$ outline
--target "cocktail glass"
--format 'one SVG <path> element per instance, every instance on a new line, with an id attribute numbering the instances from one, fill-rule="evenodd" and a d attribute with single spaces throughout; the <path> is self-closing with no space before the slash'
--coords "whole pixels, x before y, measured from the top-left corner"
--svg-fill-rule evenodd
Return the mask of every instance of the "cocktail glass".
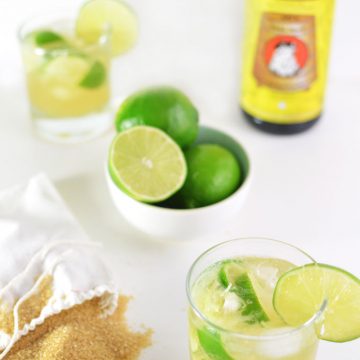
<path id="1" fill-rule="evenodd" d="M 269 324 L 264 330 L 260 327 L 252 329 L 252 325 L 247 325 L 240 331 L 228 330 L 223 322 L 221 326 L 212 320 L 200 309 L 199 302 L 202 293 L 197 290 L 198 283 L 204 271 L 210 271 L 221 262 L 231 259 L 243 259 L 251 266 L 255 264 L 257 274 L 265 286 L 259 295 L 260 301 L 272 303 L 272 296 L 278 278 L 282 272 L 277 263 L 288 264 L 290 268 L 315 263 L 314 259 L 296 247 L 279 241 L 261 238 L 250 238 L 233 240 L 217 245 L 204 253 L 195 261 L 190 270 L 187 279 L 187 293 L 190 306 L 189 311 L 189 331 L 191 360 L 315 360 L 318 344 L 317 331 L 321 325 L 322 316 L 326 306 L 326 299 L 316 314 L 300 327 L 294 328 L 285 324 L 272 328 Z"/>
<path id="2" fill-rule="evenodd" d="M 71 19 L 52 14 L 35 17 L 25 22 L 20 28 L 18 33 L 25 70 L 32 122 L 35 132 L 42 137 L 51 141 L 62 142 L 77 142 L 94 138 L 108 129 L 111 124 L 111 117 L 109 105 L 110 93 L 110 69 L 111 57 L 109 39 L 109 29 L 104 28 L 104 32 L 97 43 L 89 45 L 76 36 L 75 27 L 75 19 Z M 53 33 L 60 36 L 60 40 L 55 39 Z"/>

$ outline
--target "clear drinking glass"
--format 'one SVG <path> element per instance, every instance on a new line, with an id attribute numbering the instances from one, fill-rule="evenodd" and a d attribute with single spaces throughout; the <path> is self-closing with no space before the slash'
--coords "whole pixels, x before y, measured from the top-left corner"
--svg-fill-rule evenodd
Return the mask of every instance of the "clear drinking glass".
<path id="1" fill-rule="evenodd" d="M 32 122 L 36 133 L 42 137 L 51 141 L 64 142 L 77 142 L 94 138 L 108 129 L 111 124 L 111 119 L 109 103 L 110 95 L 110 70 L 111 58 L 109 38 L 110 33 L 107 28 L 96 44 L 86 44 L 76 35 L 75 26 L 75 19 L 62 18 L 57 14 L 48 14 L 35 17 L 25 22 L 20 28 L 18 33 L 25 71 Z"/>
<path id="2" fill-rule="evenodd" d="M 221 261 L 237 258 L 248 259 L 265 259 L 263 268 L 256 269 L 262 274 L 264 282 L 274 290 L 277 281 L 274 271 L 271 267 L 271 259 L 284 260 L 291 266 L 297 267 L 316 262 L 310 256 L 297 248 L 279 241 L 261 238 L 249 238 L 229 241 L 218 245 L 205 252 L 195 261 L 190 270 L 187 279 L 187 292 L 189 303 L 189 331 L 191 360 L 315 360 L 318 344 L 317 329 L 321 324 L 322 315 L 326 305 L 325 298 L 321 309 L 308 321 L 297 329 L 286 326 L 284 328 L 268 329 L 260 332 L 233 331 L 217 325 L 208 318 L 199 308 L 195 295 L 195 291 L 199 277 L 205 270 L 209 270 Z M 258 298 L 265 301 L 261 296 L 266 296 L 265 292 Z"/>

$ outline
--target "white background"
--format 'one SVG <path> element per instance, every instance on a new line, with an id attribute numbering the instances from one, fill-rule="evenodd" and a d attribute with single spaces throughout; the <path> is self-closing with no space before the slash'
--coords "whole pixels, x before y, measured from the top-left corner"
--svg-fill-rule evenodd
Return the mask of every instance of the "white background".
<path id="1" fill-rule="evenodd" d="M 133 0 L 132 4 L 138 13 L 141 24 L 141 35 L 136 49 L 114 62 L 113 71 L 114 95 L 124 96 L 146 83 L 168 83 L 182 87 L 191 96 L 201 112 L 201 122 L 231 131 L 248 149 L 252 159 L 254 179 L 249 197 L 237 222 L 227 229 L 221 229 L 210 238 L 185 243 L 169 243 L 156 241 L 134 230 L 116 213 L 108 195 L 102 169 L 108 146 L 113 136 L 113 131 L 92 142 L 69 146 L 49 144 L 33 137 L 31 133 L 19 51 L 15 33 L 16 28 L 23 19 L 37 13 L 49 10 L 55 12 L 65 9 L 75 13 L 81 0 L 0 0 L 0 188 L 20 182 L 41 171 L 47 172 L 91 238 L 104 243 L 108 262 L 123 293 L 135 295 L 130 307 L 129 317 L 132 324 L 144 323 L 155 330 L 153 346 L 142 354 L 143 360 L 187 360 L 185 276 L 188 268 L 200 251 L 219 241 L 247 235 L 273 237 L 300 246 L 319 260 L 343 267 L 360 276 L 360 71 L 359 19 L 360 7 L 358 0 L 343 0 L 338 3 L 326 112 L 320 123 L 310 131 L 299 136 L 281 137 L 262 134 L 246 124 L 239 114 L 237 101 L 239 80 L 239 53 L 241 37 L 242 3 L 237 0 Z M 360 340 L 345 344 L 322 343 L 319 355 L 319 360 L 360 360 Z"/>

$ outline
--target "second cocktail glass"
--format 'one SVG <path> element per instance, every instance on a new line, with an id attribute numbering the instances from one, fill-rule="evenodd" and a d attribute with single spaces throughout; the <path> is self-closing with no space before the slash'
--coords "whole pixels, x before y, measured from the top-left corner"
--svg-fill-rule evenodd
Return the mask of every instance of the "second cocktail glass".
<path id="1" fill-rule="evenodd" d="M 76 142 L 93 138 L 108 129 L 111 124 L 111 116 L 109 107 L 110 91 L 110 74 L 111 52 L 109 41 L 110 34 L 109 29 L 104 28 L 104 32 L 97 43 L 89 45 L 76 35 L 75 24 L 75 19 L 62 18 L 58 15 L 48 14 L 47 15 L 34 17 L 26 22 L 20 27 L 19 34 L 24 65 L 33 126 L 37 134 L 49 140 L 59 142 Z"/>

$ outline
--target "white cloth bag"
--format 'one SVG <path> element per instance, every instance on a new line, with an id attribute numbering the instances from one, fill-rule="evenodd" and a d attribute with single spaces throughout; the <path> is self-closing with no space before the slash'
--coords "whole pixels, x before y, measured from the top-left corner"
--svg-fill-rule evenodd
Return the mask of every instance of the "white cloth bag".
<path id="1" fill-rule="evenodd" d="M 95 297 L 101 297 L 101 313 L 105 316 L 113 312 L 117 304 L 117 293 L 114 289 L 111 279 L 103 263 L 97 254 L 99 245 L 89 240 L 69 211 L 54 187 L 45 175 L 41 174 L 32 178 L 26 185 L 13 187 L 0 191 L 0 310 L 7 309 L 13 318 L 14 325 L 12 333 L 3 332 L 0 325 L 0 359 L 3 359 L 17 340 L 42 323 L 50 316 Z M 36 293 L 39 285 L 44 278 L 51 275 L 52 295 L 38 316 L 19 328 L 19 308 L 24 301 Z"/>

